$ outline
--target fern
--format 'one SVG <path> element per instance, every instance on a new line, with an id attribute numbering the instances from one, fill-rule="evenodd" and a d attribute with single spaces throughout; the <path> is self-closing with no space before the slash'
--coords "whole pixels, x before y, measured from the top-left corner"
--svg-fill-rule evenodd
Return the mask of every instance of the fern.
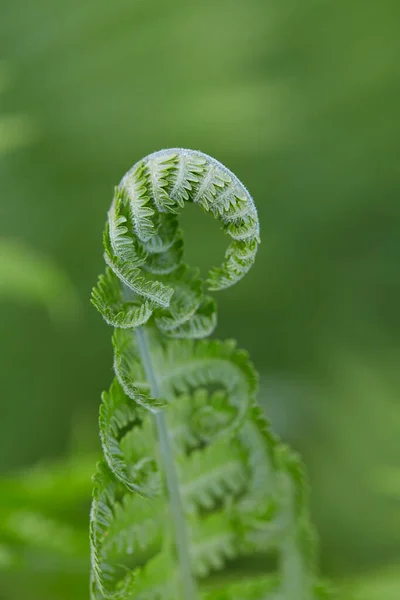
<path id="1" fill-rule="evenodd" d="M 237 349 L 235 342 L 205 339 L 216 327 L 216 307 L 197 271 L 182 263 L 183 239 L 176 217 L 186 202 L 194 202 L 217 219 L 230 242 L 221 266 L 212 269 L 207 279 L 208 290 L 221 290 L 239 281 L 253 264 L 259 241 L 258 213 L 247 190 L 229 170 L 207 155 L 191 150 L 176 149 L 159 151 L 143 159 L 128 172 L 116 189 L 104 236 L 106 271 L 93 291 L 92 302 L 115 331 L 113 336 L 115 380 L 103 395 L 100 411 L 100 431 L 104 455 L 95 477 L 91 522 L 92 571 L 91 599 L 202 600 L 309 600 L 329 597 L 315 570 L 315 541 L 308 514 L 307 485 L 300 460 L 274 436 L 256 401 L 257 375 L 246 352 Z"/>

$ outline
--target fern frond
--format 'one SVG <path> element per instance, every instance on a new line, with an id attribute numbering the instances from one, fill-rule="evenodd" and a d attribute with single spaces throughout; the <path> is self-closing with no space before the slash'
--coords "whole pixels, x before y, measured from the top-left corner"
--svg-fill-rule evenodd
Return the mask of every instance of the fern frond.
<path id="1" fill-rule="evenodd" d="M 279 600 L 279 579 L 274 575 L 264 575 L 253 578 L 244 578 L 243 580 L 229 584 L 223 587 L 217 587 L 203 595 L 204 600 Z"/>
<path id="2" fill-rule="evenodd" d="M 185 265 L 181 265 L 174 283 L 174 293 L 169 308 L 165 310 L 160 316 L 156 317 L 155 322 L 160 331 L 169 337 L 182 338 L 189 338 L 193 339 L 205 337 L 213 331 L 216 325 L 216 305 L 214 300 L 208 296 L 204 296 L 202 282 L 196 269 L 190 269 Z"/>
<path id="3" fill-rule="evenodd" d="M 183 254 L 183 242 L 182 238 L 177 236 L 176 240 L 167 250 L 162 253 L 156 253 L 150 254 L 144 267 L 145 270 L 156 275 L 168 275 L 177 269 L 181 262 Z"/>
<path id="4" fill-rule="evenodd" d="M 230 178 L 224 170 L 220 168 L 221 165 L 216 161 L 208 161 L 206 158 L 207 165 L 203 177 L 199 183 L 193 198 L 193 202 L 197 203 L 206 211 L 210 210 L 210 205 L 214 202 L 216 197 L 221 191 L 225 185 L 230 183 Z"/>
<path id="5" fill-rule="evenodd" d="M 181 236 L 181 232 L 179 228 L 179 222 L 177 216 L 173 214 L 160 213 L 155 217 L 157 226 L 157 233 L 153 235 L 148 240 L 143 243 L 143 247 L 148 254 L 161 254 L 169 250 L 176 240 Z"/>
<path id="6" fill-rule="evenodd" d="M 108 215 L 108 220 L 103 239 L 106 252 L 110 257 L 115 256 L 120 262 L 129 262 L 131 266 L 140 266 L 146 261 L 146 256 L 141 245 L 133 238 L 129 234 L 128 223 L 128 219 L 123 213 L 125 199 L 123 193 L 117 188 L 115 191 L 115 196 Z"/>
<path id="7" fill-rule="evenodd" d="M 217 324 L 216 304 L 213 298 L 208 296 L 205 296 L 195 313 L 189 318 L 182 323 L 178 325 L 173 329 L 165 332 L 169 337 L 179 338 L 200 339 L 210 335 L 214 330 Z"/>
<path id="8" fill-rule="evenodd" d="M 113 336 L 114 356 L 114 369 L 118 379 L 125 393 L 134 401 L 146 408 L 152 409 L 163 408 L 166 404 L 166 400 L 161 398 L 154 398 L 150 393 L 149 386 L 140 359 L 139 353 L 135 339 L 131 331 L 123 329 L 116 329 Z"/>
<path id="9" fill-rule="evenodd" d="M 199 410 L 203 410 L 208 404 L 210 400 L 207 390 L 203 388 L 198 388 L 192 395 L 188 394 L 184 394 L 180 395 L 175 398 L 173 410 L 167 410 L 167 417 L 170 435 L 177 455 L 187 456 L 194 449 L 202 444 L 202 439 L 199 433 L 199 428 L 196 423 L 194 416 Z"/>
<path id="10" fill-rule="evenodd" d="M 124 392 L 117 379 L 114 379 L 109 391 L 103 393 L 99 419 L 100 435 L 105 459 L 109 467 L 114 474 L 129 490 L 138 492 L 147 495 L 152 495 L 158 488 L 158 475 L 156 462 L 152 454 L 152 440 L 148 434 L 149 424 L 145 414 L 140 409 Z"/>
<path id="11" fill-rule="evenodd" d="M 239 543 L 238 545 L 239 532 L 234 521 L 227 510 L 216 512 L 200 520 L 196 520 L 189 524 L 192 563 L 196 574 L 200 579 L 204 579 L 214 572 L 223 570 L 227 564 L 238 556 L 239 552 Z"/>
<path id="12" fill-rule="evenodd" d="M 243 449 L 238 442 L 223 439 L 217 441 L 203 449 L 192 452 L 180 465 L 178 463 L 183 499 L 189 511 L 194 510 L 198 507 L 201 509 L 210 510 L 214 508 L 229 495 L 236 496 L 244 490 L 247 482 L 246 464 Z"/>
<path id="13" fill-rule="evenodd" d="M 178 203 L 178 204 L 182 209 L 185 201 L 189 201 L 191 199 L 191 195 L 199 183 L 206 164 L 206 159 L 199 154 L 201 153 L 185 153 L 179 153 L 177 159 L 177 163 L 169 193 L 171 198 Z"/>
<path id="14" fill-rule="evenodd" d="M 121 183 L 120 190 L 125 191 L 128 197 L 129 211 L 131 218 L 134 231 L 137 237 L 141 242 L 145 242 L 149 240 L 156 234 L 156 230 L 153 217 L 155 213 L 155 209 L 151 205 L 150 197 L 147 192 L 147 181 L 143 164 L 139 163 L 135 169 L 127 173 Z"/>
<path id="15" fill-rule="evenodd" d="M 147 157 L 144 160 L 148 177 L 151 196 L 156 207 L 159 212 L 177 212 L 177 204 L 169 195 L 167 191 L 170 178 L 176 163 L 177 155 L 174 151 L 167 151 L 163 153 L 156 153 Z"/>
<path id="16" fill-rule="evenodd" d="M 90 520 L 90 537 L 92 572 L 91 585 L 92 596 L 98 596 L 98 590 L 105 597 L 117 600 L 121 600 L 126 597 L 126 593 L 130 586 L 135 575 L 132 570 L 126 571 L 119 579 L 116 567 L 101 550 L 101 546 L 104 539 L 107 535 L 107 530 L 113 519 L 112 503 L 115 496 L 116 484 L 112 479 L 104 466 L 99 465 L 97 474 L 94 479 L 94 484 L 93 497 Z"/>
<path id="17" fill-rule="evenodd" d="M 104 463 L 100 463 L 94 478 L 94 488 L 91 515 L 90 537 L 92 560 L 92 566 L 99 590 L 107 598 L 126 598 L 139 573 L 141 565 L 159 552 L 162 546 L 163 539 L 162 532 L 162 522 L 165 512 L 160 498 L 149 500 L 136 494 L 126 492 L 112 477 L 111 473 Z"/>
<path id="18" fill-rule="evenodd" d="M 122 262 L 117 257 L 111 258 L 106 253 L 105 258 L 108 265 L 124 285 L 138 296 L 141 296 L 148 300 L 161 307 L 168 307 L 173 294 L 173 288 L 158 281 L 154 281 L 142 275 L 143 271 L 134 266 L 129 262 Z"/>
<path id="19" fill-rule="evenodd" d="M 221 342 L 217 340 L 200 340 L 196 342 L 189 340 L 172 340 L 165 343 L 165 353 L 159 356 L 158 371 L 161 380 L 168 390 L 174 390 L 181 393 L 189 391 L 200 387 L 217 385 L 226 390 L 226 409 L 233 408 L 236 414 L 223 428 L 218 421 L 218 432 L 212 422 L 208 424 L 211 429 L 202 431 L 205 437 L 221 436 L 239 426 L 253 398 L 257 388 L 257 375 L 245 352 L 236 350 L 236 343 L 232 340 Z"/>
<path id="20" fill-rule="evenodd" d="M 106 555 L 119 557 L 122 555 L 131 556 L 138 564 L 144 555 L 146 558 L 159 552 L 162 544 L 162 511 L 155 508 L 156 500 L 149 501 L 137 495 L 124 495 L 120 502 L 114 500 L 113 520 L 108 523 L 107 533 L 102 546 L 102 550 Z"/>
<path id="21" fill-rule="evenodd" d="M 250 269 L 254 261 L 257 250 L 258 243 L 256 238 L 252 237 L 245 240 L 234 240 L 228 248 L 225 254 L 225 259 L 221 266 L 211 269 L 209 275 L 207 282 L 210 290 L 215 291 L 229 287 L 244 277 L 244 276 Z"/>
<path id="22" fill-rule="evenodd" d="M 155 306 L 156 305 L 149 300 L 142 301 L 136 296 L 131 295 L 130 301 L 126 301 L 124 297 L 124 291 L 121 282 L 112 270 L 108 266 L 104 275 L 100 275 L 96 287 L 93 288 L 92 293 L 91 302 L 100 312 L 107 323 L 114 327 L 133 329 L 143 325 L 149 320 L 153 313 Z M 127 295 L 125 290 L 125 296 Z"/>
<path id="23" fill-rule="evenodd" d="M 253 265 L 260 239 L 257 212 L 251 196 L 235 176 L 215 159 L 194 150 L 172 149 L 153 153 L 132 167 L 116 190 L 104 236 L 106 269 L 92 293 L 92 302 L 115 331 L 113 336 L 115 381 L 103 395 L 100 411 L 100 432 L 104 456 L 95 477 L 90 532 L 92 555 L 91 600 L 315 600 L 328 597 L 316 574 L 316 543 L 308 512 L 308 487 L 301 461 L 272 434 L 269 424 L 255 400 L 258 376 L 246 352 L 237 349 L 235 341 L 205 340 L 216 327 L 216 301 L 205 291 L 227 288 L 243 277 Z M 184 240 L 177 216 L 187 202 L 194 202 L 217 220 L 230 241 L 222 264 L 211 269 L 205 284 L 197 269 L 183 263 Z M 238 564 L 248 564 L 258 557 L 252 572 L 237 573 Z"/>
<path id="24" fill-rule="evenodd" d="M 167 553 L 161 553 L 150 560 L 144 568 L 137 572 L 136 578 L 133 582 L 129 591 L 129 598 L 136 600 L 176 600 L 179 596 L 179 587 L 174 562 Z"/>

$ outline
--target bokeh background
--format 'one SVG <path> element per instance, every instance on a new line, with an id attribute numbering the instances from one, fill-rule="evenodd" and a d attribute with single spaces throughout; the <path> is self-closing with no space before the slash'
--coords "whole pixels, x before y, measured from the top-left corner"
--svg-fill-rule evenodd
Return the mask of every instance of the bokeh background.
<path id="1" fill-rule="evenodd" d="M 225 163 L 250 188 L 259 209 L 263 242 L 254 269 L 237 287 L 219 294 L 219 337 L 233 336 L 250 352 L 261 375 L 261 400 L 278 433 L 304 455 L 312 488 L 312 514 L 319 531 L 322 569 L 341 588 L 340 597 L 352 600 L 392 600 L 400 598 L 400 203 L 400 136 L 399 3 L 394 0 L 203 0 L 199 2 L 148 0 L 67 0 L 0 0 L 0 52 L 0 599 L 5 600 L 80 600 L 88 597 L 88 556 L 87 525 L 92 473 L 99 453 L 97 416 L 100 394 L 110 381 L 112 360 L 109 329 L 89 303 L 90 289 L 103 268 L 101 233 L 115 184 L 133 163 L 156 148 L 178 146 L 200 149 Z M 214 222 L 190 206 L 183 215 L 189 260 L 205 269 L 223 253 L 224 241 Z"/>

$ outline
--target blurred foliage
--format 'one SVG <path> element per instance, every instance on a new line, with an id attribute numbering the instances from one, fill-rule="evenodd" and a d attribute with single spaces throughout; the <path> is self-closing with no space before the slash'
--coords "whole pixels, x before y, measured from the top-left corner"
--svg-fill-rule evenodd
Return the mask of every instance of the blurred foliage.
<path id="1" fill-rule="evenodd" d="M 377 572 L 372 572 L 342 586 L 343 600 L 397 600 L 400 596 L 400 573 L 399 573 L 398 565 L 393 567 L 387 567 Z"/>
<path id="2" fill-rule="evenodd" d="M 52 317 L 56 320 L 72 320 L 77 316 L 78 300 L 72 284 L 68 278 L 51 260 L 39 255 L 18 240 L 0 239 L 0 300 L 9 299 L 26 302 L 35 301 L 44 304 Z M 5 115 L 0 113 L 0 156 L 9 151 L 17 149 L 32 141 L 32 132 L 33 128 L 29 117 L 17 114 Z M 7 65 L 4 61 L 0 66 L 0 93 L 9 86 L 11 78 L 11 73 Z"/>
<path id="3" fill-rule="evenodd" d="M 324 571 L 339 579 L 400 562 L 400 505 L 397 493 L 388 493 L 400 464 L 399 367 L 400 341 L 400 291 L 399 118 L 400 77 L 398 68 L 400 4 L 394 0 L 247 0 L 205 0 L 200 3 L 90 0 L 53 3 L 43 0 L 1 0 L 0 53 L 5 65 L 2 72 L 0 136 L 0 237 L 20 239 L 57 264 L 72 278 L 85 309 L 75 329 L 57 330 L 35 304 L 22 309 L 11 300 L 2 302 L 0 315 L 1 401 L 0 467 L 4 473 L 66 453 L 74 422 L 83 422 L 85 453 L 95 450 L 99 396 L 111 379 L 109 333 L 88 303 L 90 289 L 102 267 L 100 232 L 115 184 L 135 160 L 163 146 L 197 147 L 225 163 L 247 184 L 259 207 L 263 241 L 255 268 L 245 281 L 227 294 L 221 293 L 219 337 L 234 335 L 248 349 L 262 374 L 262 400 L 283 435 L 303 453 L 310 472 L 314 516 L 322 538 Z M 66 570 L 46 585 L 42 566 L 1 580 L 0 597 L 15 600 L 42 588 L 39 598 L 85 597 L 86 576 L 73 583 Z M 188 236 L 190 261 L 209 266 L 204 240 L 212 258 L 224 246 L 213 223 L 189 208 L 183 215 Z M 251 317 L 241 318 L 245 301 L 252 304 Z M 8 549 L 0 545 L 0 560 L 7 560 Z"/>
<path id="4" fill-rule="evenodd" d="M 73 285 L 65 274 L 49 260 L 39 255 L 19 242 L 12 240 L 0 240 L 0 300 L 8 299 L 25 302 L 35 301 L 44 305 L 48 310 L 51 317 L 58 321 L 66 320 L 72 322 L 76 319 L 78 312 L 78 300 Z"/>
<path id="5" fill-rule="evenodd" d="M 14 150 L 32 142 L 35 137 L 35 128 L 31 117 L 24 114 L 0 114 L 0 154 Z M 9 64 L 4 61 L 0 63 L 0 101 L 2 92 L 10 86 L 13 78 L 13 74 Z M 0 108 L 1 111 L 1 103 Z"/>
<path id="6" fill-rule="evenodd" d="M 19 599 L 26 596 L 27 586 L 32 587 L 35 593 L 34 597 L 43 600 L 66 599 L 73 597 L 82 600 L 87 597 L 89 562 L 87 526 L 91 488 L 90 478 L 96 458 L 92 453 L 86 456 L 73 455 L 64 461 L 52 464 L 41 464 L 27 471 L 5 477 L 0 480 L 0 569 L 2 598 Z"/>

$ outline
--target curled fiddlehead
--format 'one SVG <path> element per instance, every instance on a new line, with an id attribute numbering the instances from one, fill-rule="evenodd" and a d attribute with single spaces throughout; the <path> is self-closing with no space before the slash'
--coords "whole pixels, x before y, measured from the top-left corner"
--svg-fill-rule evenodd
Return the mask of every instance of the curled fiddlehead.
<path id="1" fill-rule="evenodd" d="M 92 302 L 115 331 L 113 337 L 115 378 L 108 392 L 104 392 L 100 412 L 100 429 L 104 458 L 95 476 L 91 523 L 92 573 L 92 599 L 181 600 L 249 600 L 253 599 L 308 600 L 327 597 L 315 574 L 314 539 L 308 516 L 306 483 L 300 461 L 273 436 L 266 420 L 256 402 L 257 375 L 246 353 L 236 348 L 235 342 L 206 339 L 216 326 L 216 302 L 205 292 L 227 288 L 242 278 L 253 264 L 259 241 L 259 226 L 255 204 L 246 189 L 226 167 L 201 152 L 179 149 L 158 151 L 139 162 L 124 176 L 115 193 L 103 237 L 106 269 L 93 292 Z M 183 236 L 177 217 L 187 201 L 195 203 L 218 220 L 230 243 L 221 266 L 212 269 L 204 283 L 197 270 L 183 263 Z"/>

